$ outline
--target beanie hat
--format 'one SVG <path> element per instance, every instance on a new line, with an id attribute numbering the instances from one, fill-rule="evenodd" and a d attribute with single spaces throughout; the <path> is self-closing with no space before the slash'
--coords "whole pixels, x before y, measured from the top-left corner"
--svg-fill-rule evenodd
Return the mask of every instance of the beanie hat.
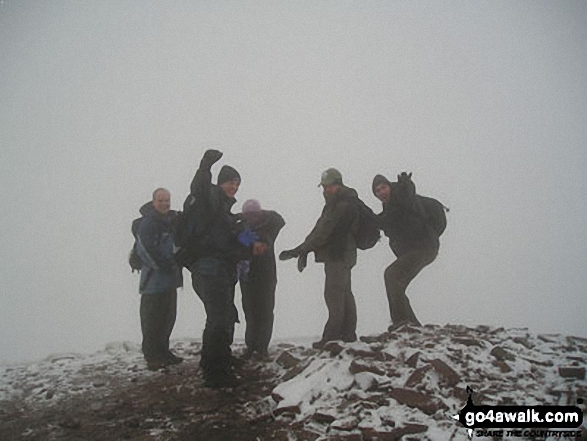
<path id="1" fill-rule="evenodd" d="M 220 185 L 228 181 L 230 181 L 237 178 L 240 184 L 241 179 L 240 175 L 233 167 L 226 165 L 224 165 L 221 169 L 218 175 L 217 181 L 217 185 Z"/>
<path id="2" fill-rule="evenodd" d="M 342 177 L 341 172 L 334 168 L 329 168 L 323 172 L 321 176 L 321 180 L 319 185 L 323 185 L 342 184 Z"/>
<path id="3" fill-rule="evenodd" d="M 242 210 L 242 212 L 246 214 L 247 213 L 260 212 L 261 210 L 261 206 L 259 202 L 255 199 L 249 199 L 243 203 Z"/>
<path id="4" fill-rule="evenodd" d="M 391 188 L 391 183 L 387 178 L 382 175 L 379 174 L 374 177 L 372 184 L 372 191 L 375 195 L 375 191 L 378 186 L 382 184 L 386 184 L 390 186 Z"/>

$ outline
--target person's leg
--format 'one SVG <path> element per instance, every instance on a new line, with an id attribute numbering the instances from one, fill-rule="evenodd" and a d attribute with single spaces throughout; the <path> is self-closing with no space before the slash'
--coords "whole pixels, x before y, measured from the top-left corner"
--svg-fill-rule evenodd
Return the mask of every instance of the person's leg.
<path id="1" fill-rule="evenodd" d="M 259 289 L 259 310 L 258 323 L 259 325 L 257 337 L 257 349 L 260 354 L 264 355 L 268 353 L 268 347 L 271 340 L 274 321 L 274 309 L 275 303 L 276 279 L 267 279 L 269 280 L 264 280 Z"/>
<path id="2" fill-rule="evenodd" d="M 357 322 L 357 311 L 355 299 L 352 291 L 351 274 L 352 268 L 345 265 L 345 266 L 341 272 L 342 280 L 344 284 L 344 315 L 342 327 L 342 339 L 346 342 L 352 342 L 357 340 L 356 330 Z"/>
<path id="3" fill-rule="evenodd" d="M 394 261 L 385 271 L 384 276 L 387 296 L 389 304 L 391 319 L 394 326 L 403 322 L 409 322 L 417 325 L 421 325 L 416 317 L 405 291 L 410 283 L 424 267 L 431 263 L 435 259 L 437 254 L 436 250 L 429 250 L 425 249 L 411 252 L 401 256 Z"/>
<path id="4" fill-rule="evenodd" d="M 148 364 L 149 369 L 157 369 L 167 364 L 168 338 L 166 335 L 167 329 L 167 320 L 165 308 L 167 303 L 165 293 L 158 293 L 156 294 L 143 294 L 141 298 L 140 314 L 141 316 L 141 327 L 143 335 L 143 339 L 142 346 L 144 357 Z"/>
<path id="5" fill-rule="evenodd" d="M 235 320 L 234 293 L 234 282 L 227 274 L 220 261 L 213 259 L 201 259 L 193 265 L 192 278 L 194 289 L 203 302 L 206 313 L 206 323 L 203 335 L 201 358 L 200 363 L 204 376 L 208 383 L 214 387 L 220 387 L 233 380 L 231 368 L 231 352 L 230 345 L 232 341 Z"/>
<path id="6" fill-rule="evenodd" d="M 345 297 L 344 262 L 325 262 L 324 266 L 325 274 L 325 285 L 324 296 L 328 312 L 328 318 L 322 336 L 322 342 L 342 339 L 342 330 L 345 308 Z"/>

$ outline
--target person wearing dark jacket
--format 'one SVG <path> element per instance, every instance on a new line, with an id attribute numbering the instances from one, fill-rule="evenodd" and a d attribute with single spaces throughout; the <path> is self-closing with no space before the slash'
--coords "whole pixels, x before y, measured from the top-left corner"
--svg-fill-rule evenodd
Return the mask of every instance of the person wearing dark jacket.
<path id="1" fill-rule="evenodd" d="M 141 299 L 140 309 L 141 327 L 143 336 L 142 349 L 149 370 L 156 370 L 171 364 L 179 363 L 183 360 L 169 350 L 169 340 L 176 320 L 177 300 L 177 288 L 182 285 L 182 279 L 181 270 L 175 262 L 173 255 L 173 235 L 172 224 L 178 212 L 170 210 L 170 194 L 166 189 L 160 188 L 153 192 L 153 200 L 141 207 L 140 212 L 143 216 L 135 233 L 136 237 L 137 252 L 141 262 L 140 287 Z"/>
<path id="2" fill-rule="evenodd" d="M 268 355 L 268 348 L 272 334 L 274 318 L 275 295 L 277 279 L 274 245 L 278 234 L 285 224 L 284 220 L 276 211 L 262 210 L 259 202 L 254 199 L 249 199 L 243 204 L 241 216 L 247 224 L 257 236 L 260 243 L 266 245 L 266 251 L 253 257 L 249 260 L 240 262 L 245 267 L 239 276 L 242 298 L 242 304 L 246 322 L 245 341 L 247 348 L 247 356 L 257 356 L 265 359 Z"/>
<path id="3" fill-rule="evenodd" d="M 202 340 L 202 348 L 200 364 L 206 386 L 215 388 L 236 386 L 236 377 L 233 370 L 233 358 L 231 352 L 235 324 L 238 320 L 238 314 L 234 302 L 236 275 L 236 265 L 239 260 L 248 259 L 252 252 L 260 249 L 261 245 L 255 241 L 250 231 L 241 227 L 235 214 L 231 213 L 231 209 L 236 201 L 234 197 L 239 187 L 241 180 L 239 173 L 232 167 L 224 165 L 217 176 L 217 185 L 212 184 L 211 168 L 222 156 L 221 151 L 209 150 L 204 154 L 191 185 L 191 192 L 184 205 L 184 212 L 188 212 L 193 216 L 195 228 L 194 234 L 190 238 L 188 267 L 192 275 L 192 283 L 195 291 L 202 301 L 206 312 L 206 322 Z"/>
<path id="4" fill-rule="evenodd" d="M 356 305 L 351 286 L 351 271 L 357 260 L 357 247 L 355 237 L 358 229 L 359 217 L 358 195 L 354 189 L 344 186 L 341 174 L 337 169 L 331 168 L 323 172 L 320 184 L 323 188 L 325 203 L 322 213 L 315 226 L 302 244 L 291 250 L 283 251 L 280 255 L 280 261 L 298 257 L 298 268 L 301 272 L 306 266 L 308 252 L 314 252 L 316 262 L 324 262 L 325 284 L 324 294 L 329 316 L 323 331 L 321 340 L 313 344 L 313 348 L 322 348 L 327 341 L 340 340 L 347 342 L 357 341 L 356 330 L 357 316 Z"/>
<path id="5" fill-rule="evenodd" d="M 384 276 L 386 290 L 392 323 L 391 329 L 395 329 L 406 323 L 417 325 L 421 325 L 414 312 L 406 295 L 406 290 L 409 284 L 418 274 L 425 267 L 436 259 L 439 248 L 439 239 L 437 235 L 426 221 L 426 215 L 416 196 L 415 186 L 411 178 L 411 174 L 403 173 L 398 176 L 398 182 L 392 183 L 381 175 L 376 175 L 372 183 L 372 190 L 375 196 L 382 202 L 383 210 L 378 216 L 379 227 L 389 239 L 390 247 L 397 258 L 385 271 Z"/>

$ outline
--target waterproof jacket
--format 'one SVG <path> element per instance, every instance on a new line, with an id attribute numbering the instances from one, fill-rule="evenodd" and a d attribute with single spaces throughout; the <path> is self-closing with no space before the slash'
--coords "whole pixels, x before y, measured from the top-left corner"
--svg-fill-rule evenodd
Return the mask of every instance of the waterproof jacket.
<path id="1" fill-rule="evenodd" d="M 316 262 L 326 262 L 343 261 L 351 267 L 356 264 L 357 256 L 356 234 L 358 229 L 359 213 L 359 204 L 357 192 L 353 189 L 343 185 L 334 196 L 325 196 L 326 202 L 320 217 L 314 227 L 301 246 L 303 252 L 314 252 Z"/>
<path id="2" fill-rule="evenodd" d="M 165 215 L 156 211 L 151 201 L 141 207 L 140 212 L 143 216 L 138 226 L 136 234 L 137 251 L 141 262 L 141 270 L 139 292 L 143 294 L 161 294 L 170 289 L 182 286 L 182 273 L 175 261 L 173 253 L 173 233 L 172 224 L 178 212 L 171 210 Z"/>
<path id="3" fill-rule="evenodd" d="M 280 231 L 285 224 L 284 218 L 276 212 L 268 210 L 261 210 L 260 212 L 241 214 L 240 215 L 251 229 L 256 233 L 260 242 L 266 243 L 269 247 L 266 253 L 258 256 L 252 256 L 250 261 L 249 280 L 259 279 L 276 281 L 276 266 L 274 248 L 275 241 Z"/>
<path id="4" fill-rule="evenodd" d="M 222 188 L 212 183 L 212 177 L 210 167 L 199 167 L 190 186 L 191 192 L 184 205 L 184 212 L 190 212 L 195 222 L 195 230 L 190 239 L 187 252 L 191 262 L 201 258 L 210 257 L 219 259 L 231 266 L 239 260 L 249 258 L 250 250 L 239 242 L 237 236 L 242 227 L 236 215 L 230 212 L 237 199 L 228 197 Z"/>
<path id="5" fill-rule="evenodd" d="M 415 250 L 426 249 L 439 249 L 439 239 L 431 227 L 426 221 L 426 215 L 418 197 L 415 192 L 415 187 L 403 185 L 398 182 L 390 183 L 391 187 L 390 200 L 384 204 L 382 212 L 378 214 L 378 226 L 389 239 L 389 244 L 394 254 L 398 257 Z"/>

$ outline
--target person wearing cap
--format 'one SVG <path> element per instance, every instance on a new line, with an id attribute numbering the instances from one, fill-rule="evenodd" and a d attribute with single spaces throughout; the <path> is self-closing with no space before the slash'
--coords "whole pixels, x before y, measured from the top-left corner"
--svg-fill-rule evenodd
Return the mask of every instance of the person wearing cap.
<path id="1" fill-rule="evenodd" d="M 252 252 L 262 245 L 255 243 L 254 237 L 240 230 L 237 216 L 231 212 L 241 181 L 239 173 L 232 167 L 224 165 L 219 172 L 216 185 L 212 184 L 211 167 L 222 157 L 222 153 L 216 150 L 208 150 L 204 154 L 190 187 L 191 192 L 184 205 L 184 212 L 189 212 L 195 217 L 195 233 L 190 237 L 188 269 L 191 271 L 193 288 L 202 301 L 206 312 L 206 322 L 203 334 L 200 365 L 206 386 L 215 388 L 236 386 L 237 380 L 234 371 L 234 359 L 231 352 L 235 324 L 238 320 L 238 314 L 234 302 L 236 279 L 236 265 L 239 260 L 248 259 Z"/>
<path id="2" fill-rule="evenodd" d="M 390 330 L 396 329 L 407 323 L 420 326 L 420 322 L 416 317 L 406 293 L 407 287 L 420 271 L 436 259 L 439 248 L 439 238 L 426 224 L 426 217 L 421 205 L 417 202 L 415 186 L 411 178 L 411 174 L 403 173 L 398 176 L 398 182 L 391 183 L 388 179 L 381 175 L 376 175 L 373 180 L 372 185 L 373 194 L 382 202 L 383 211 L 377 215 L 380 228 L 389 239 L 389 246 L 397 258 L 384 272 L 384 277 L 392 324 Z"/>
<path id="3" fill-rule="evenodd" d="M 243 203 L 241 216 L 256 235 L 263 249 L 259 249 L 249 260 L 241 262 L 247 266 L 245 270 L 239 272 L 239 279 L 242 296 L 242 304 L 246 322 L 245 341 L 247 348 L 246 356 L 264 359 L 268 357 L 268 348 L 272 335 L 274 316 L 275 296 L 277 277 L 274 247 L 275 241 L 285 222 L 281 215 L 274 211 L 262 209 L 260 203 L 254 199 L 249 199 Z"/>
<path id="4" fill-rule="evenodd" d="M 302 244 L 291 250 L 280 252 L 280 261 L 298 257 L 298 268 L 301 272 L 306 266 L 308 252 L 314 252 L 316 262 L 324 263 L 325 279 L 324 297 L 328 311 L 328 319 L 323 331 L 321 340 L 313 344 L 313 348 L 322 348 L 326 342 L 336 340 L 348 342 L 357 341 L 356 331 L 357 315 L 355 299 L 351 287 L 351 271 L 357 260 L 357 247 L 355 237 L 359 224 L 359 205 L 357 192 L 343 184 L 342 175 L 336 168 L 330 168 L 322 173 L 320 185 L 323 189 L 325 205 L 321 214 L 314 227 Z"/>

